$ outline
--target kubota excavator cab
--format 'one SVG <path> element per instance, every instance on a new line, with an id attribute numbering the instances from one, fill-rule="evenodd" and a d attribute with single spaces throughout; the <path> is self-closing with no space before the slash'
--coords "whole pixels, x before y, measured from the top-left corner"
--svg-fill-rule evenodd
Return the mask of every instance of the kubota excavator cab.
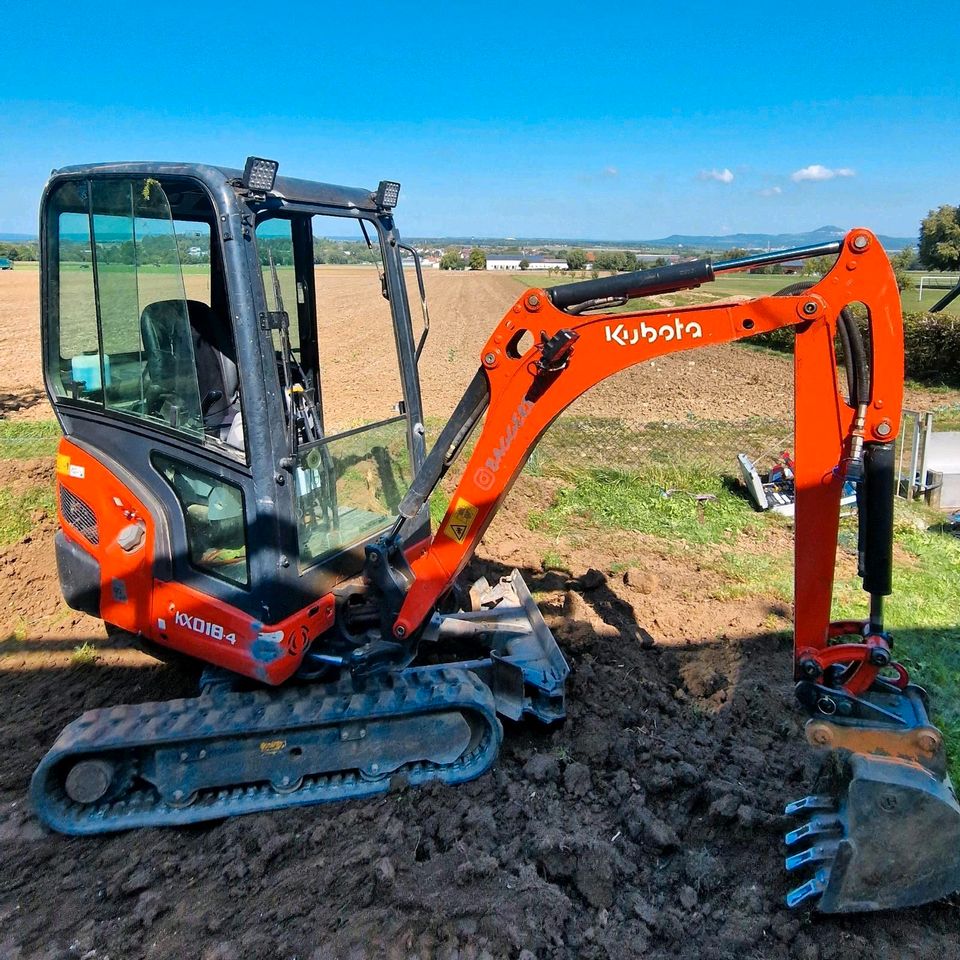
<path id="1" fill-rule="evenodd" d="M 121 163 L 71 167 L 54 172 L 42 199 L 42 321 L 46 385 L 66 437 L 56 464 L 62 531 L 55 542 L 62 589 L 69 603 L 147 640 L 274 684 L 299 668 L 306 643 L 330 624 L 330 588 L 361 571 L 365 545 L 394 523 L 398 503 L 425 455 L 415 339 L 401 258 L 413 256 L 424 299 L 417 255 L 401 243 L 391 215 L 400 185 L 386 181 L 374 192 L 276 176 L 276 163 L 250 158 L 244 171 L 175 163 Z M 333 297 L 313 269 L 317 251 L 361 261 L 352 283 L 376 291 L 354 303 Z M 425 510 L 406 538 L 413 543 L 428 536 L 429 519 Z M 358 323 L 357 309 L 376 312 Z"/>

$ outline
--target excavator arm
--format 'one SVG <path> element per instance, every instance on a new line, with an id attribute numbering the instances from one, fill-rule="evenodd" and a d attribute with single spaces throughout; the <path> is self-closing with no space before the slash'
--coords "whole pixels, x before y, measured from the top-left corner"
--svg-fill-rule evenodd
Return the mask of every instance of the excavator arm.
<path id="1" fill-rule="evenodd" d="M 747 338 L 789 326 L 797 329 L 795 358 L 797 650 L 822 650 L 827 644 L 841 490 L 846 474 L 858 477 L 866 448 L 891 444 L 900 427 L 903 374 L 903 344 L 899 294 L 888 259 L 878 241 L 867 230 L 853 230 L 835 249 L 839 254 L 836 264 L 819 282 L 799 295 L 656 311 L 576 315 L 564 309 L 583 299 L 619 294 L 636 296 L 696 286 L 731 267 L 702 261 L 680 264 L 672 276 L 667 269 L 525 292 L 507 312 L 481 351 L 481 367 L 460 405 L 400 510 L 413 517 L 442 475 L 436 464 L 450 465 L 450 443 L 465 440 L 467 429 L 485 409 L 486 420 L 445 516 L 426 551 L 412 562 L 413 579 L 392 629 L 396 637 L 406 637 L 420 627 L 469 561 L 503 500 L 545 430 L 580 395 L 613 374 L 664 355 Z M 864 304 L 869 315 L 871 386 L 860 420 L 840 389 L 834 344 L 841 312 L 854 304 Z M 532 345 L 518 350 L 526 337 Z"/>
<path id="2" fill-rule="evenodd" d="M 899 293 L 889 261 L 874 234 L 855 228 L 842 242 L 712 265 L 704 260 L 609 278 L 527 291 L 511 306 L 480 352 L 481 366 L 402 504 L 394 544 L 406 519 L 415 517 L 485 412 L 484 424 L 444 517 L 430 543 L 412 560 L 381 544 L 368 550 L 382 568 L 398 557 L 392 580 L 371 578 L 392 588 L 383 624 L 398 645 L 413 643 L 474 553 L 484 533 L 543 433 L 584 392 L 618 371 L 664 355 L 747 338 L 785 327 L 795 328 L 795 673 L 797 698 L 810 715 L 805 734 L 812 745 L 830 749 L 822 791 L 787 806 L 787 813 L 810 818 L 785 838 L 789 846 L 806 848 L 786 858 L 789 871 L 810 866 L 814 874 L 786 897 L 791 907 L 810 899 L 823 913 L 879 909 L 925 902 L 960 889 L 960 807 L 947 774 L 942 735 L 928 720 L 925 694 L 892 659 L 892 640 L 883 627 L 883 598 L 891 592 L 894 476 L 892 446 L 900 428 L 903 379 L 903 336 Z M 652 311 L 609 312 L 629 298 L 696 287 L 720 273 L 764 262 L 835 253 L 836 263 L 817 283 L 792 295 Z M 858 485 L 859 573 L 870 599 L 862 621 L 830 622 L 841 493 L 847 479 Z M 835 344 L 838 335 L 844 347 L 848 390 L 842 390 Z M 866 312 L 868 339 L 865 344 L 855 314 Z M 937 851 L 922 841 L 931 834 L 946 839 Z"/>

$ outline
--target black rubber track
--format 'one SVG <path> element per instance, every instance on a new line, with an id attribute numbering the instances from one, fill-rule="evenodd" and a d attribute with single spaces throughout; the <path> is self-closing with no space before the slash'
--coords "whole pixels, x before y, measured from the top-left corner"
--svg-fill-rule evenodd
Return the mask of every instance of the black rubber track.
<path id="1" fill-rule="evenodd" d="M 184 825 L 243 814 L 373 796 L 387 792 L 399 777 L 412 786 L 435 780 L 451 783 L 466 782 L 484 773 L 495 761 L 503 735 L 491 691 L 470 671 L 448 667 L 411 669 L 363 692 L 354 692 L 348 683 L 325 687 L 309 686 L 239 693 L 219 691 L 193 698 L 92 710 L 66 726 L 35 772 L 31 782 L 31 800 L 38 817 L 51 828 L 67 834 L 87 835 L 140 827 Z M 452 712 L 462 714 L 475 732 L 463 754 L 450 763 L 411 762 L 376 780 L 356 769 L 313 775 L 306 770 L 298 788 L 281 792 L 261 776 L 256 780 L 202 789 L 184 805 L 165 801 L 149 779 L 159 751 L 215 752 L 217 742 L 248 737 L 259 744 L 266 738 L 286 738 L 320 728 Z M 121 795 L 90 804 L 77 804 L 67 796 L 64 785 L 68 771 L 83 758 L 98 758 L 135 771 Z"/>

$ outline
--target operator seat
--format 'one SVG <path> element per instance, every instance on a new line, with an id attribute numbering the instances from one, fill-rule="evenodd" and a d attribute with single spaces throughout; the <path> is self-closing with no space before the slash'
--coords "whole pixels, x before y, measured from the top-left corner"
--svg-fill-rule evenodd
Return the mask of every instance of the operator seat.
<path id="1" fill-rule="evenodd" d="M 145 307 L 141 315 L 141 333 L 154 402 L 162 397 L 179 396 L 178 381 L 187 389 L 192 389 L 193 371 L 190 367 L 191 355 L 196 367 L 196 377 L 205 432 L 240 450 L 245 449 L 235 348 L 230 328 L 208 305 L 200 301 L 172 299 L 157 301 Z M 183 320 L 183 304 L 186 304 L 190 333 L 190 341 Z"/>

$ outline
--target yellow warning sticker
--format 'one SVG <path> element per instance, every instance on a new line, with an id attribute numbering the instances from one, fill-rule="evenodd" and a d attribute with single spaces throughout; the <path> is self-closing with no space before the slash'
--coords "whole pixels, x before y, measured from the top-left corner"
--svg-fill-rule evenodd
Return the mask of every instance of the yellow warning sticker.
<path id="1" fill-rule="evenodd" d="M 70 457 L 66 454 L 57 454 L 56 459 L 56 473 L 63 475 L 69 475 L 70 471 Z"/>
<path id="2" fill-rule="evenodd" d="M 273 755 L 278 753 L 283 750 L 286 745 L 286 740 L 272 740 L 270 741 L 261 741 L 259 748 L 261 753 L 269 755 Z"/>
<path id="3" fill-rule="evenodd" d="M 480 510 L 462 498 L 458 498 L 457 504 L 446 525 L 443 532 L 450 538 L 459 543 L 464 542 L 477 515 Z"/>

